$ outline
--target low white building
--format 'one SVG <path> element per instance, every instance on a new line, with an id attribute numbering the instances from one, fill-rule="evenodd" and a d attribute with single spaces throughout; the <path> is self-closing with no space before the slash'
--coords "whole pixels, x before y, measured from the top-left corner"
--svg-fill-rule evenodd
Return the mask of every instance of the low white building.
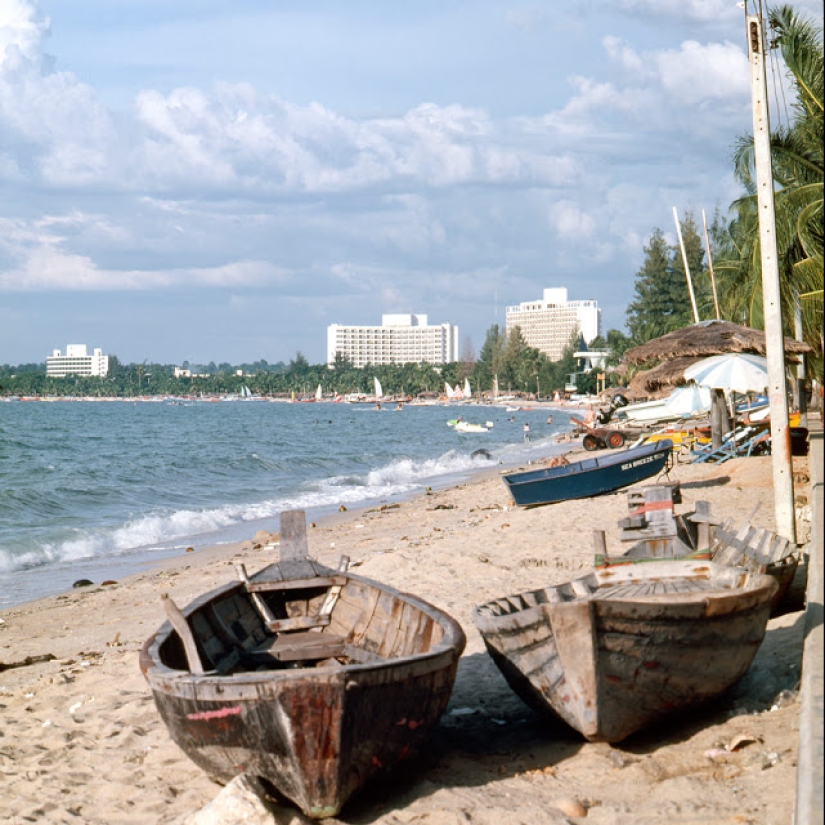
<path id="1" fill-rule="evenodd" d="M 53 350 L 52 356 L 46 358 L 46 377 L 89 376 L 105 377 L 108 373 L 109 357 L 103 354 L 101 348 L 95 348 L 92 354 L 88 355 L 86 345 L 78 344 L 74 345 L 67 345 L 66 354 L 62 355 L 59 349 Z"/>
<path id="2" fill-rule="evenodd" d="M 357 369 L 369 365 L 415 363 L 446 364 L 458 360 L 458 327 L 448 323 L 429 326 L 426 315 L 410 314 L 382 314 L 382 326 L 347 326 L 336 324 L 327 327 L 327 364 L 333 366 L 337 353 L 350 361 Z"/>
<path id="3" fill-rule="evenodd" d="M 508 335 L 517 325 L 527 345 L 541 351 L 554 361 L 560 360 L 565 348 L 570 345 L 573 334 L 579 334 L 587 344 L 601 334 L 601 311 L 596 300 L 569 301 L 567 287 L 544 289 L 542 300 L 526 302 L 506 308 L 505 322 Z"/>

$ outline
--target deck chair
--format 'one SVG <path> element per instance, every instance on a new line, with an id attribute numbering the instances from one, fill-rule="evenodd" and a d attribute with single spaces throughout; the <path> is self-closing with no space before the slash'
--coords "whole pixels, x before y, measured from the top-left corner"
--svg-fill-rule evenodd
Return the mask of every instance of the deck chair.
<path id="1" fill-rule="evenodd" d="M 770 453 L 771 436 L 770 431 L 763 430 L 741 445 L 737 449 L 737 455 L 740 456 L 750 457 L 756 450 L 760 449 L 761 445 L 765 446 L 767 453 Z"/>
<path id="2" fill-rule="evenodd" d="M 722 444 L 715 449 L 710 445 L 693 450 L 695 455 L 691 463 L 701 463 L 706 462 L 721 463 L 737 456 L 739 447 L 753 436 L 754 428 L 745 426 L 738 428 L 724 435 Z"/>

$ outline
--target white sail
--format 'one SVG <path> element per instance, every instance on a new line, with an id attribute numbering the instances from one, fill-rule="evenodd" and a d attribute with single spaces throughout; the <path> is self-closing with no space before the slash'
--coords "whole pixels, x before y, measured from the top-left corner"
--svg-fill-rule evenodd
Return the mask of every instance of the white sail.
<path id="1" fill-rule="evenodd" d="M 374 376 L 374 386 L 375 396 L 377 400 L 383 398 L 383 390 L 380 382 L 378 378 Z"/>
<path id="2" fill-rule="evenodd" d="M 455 391 L 453 387 L 451 387 L 449 383 L 445 381 L 445 391 L 447 399 L 453 399 L 455 396 Z"/>
<path id="3" fill-rule="evenodd" d="M 472 399 L 472 392 L 469 380 L 468 378 L 465 378 L 464 389 L 464 399 Z"/>
<path id="4" fill-rule="evenodd" d="M 321 401 L 323 396 L 321 383 L 319 384 L 316 390 L 315 396 L 315 400 L 317 401 Z"/>

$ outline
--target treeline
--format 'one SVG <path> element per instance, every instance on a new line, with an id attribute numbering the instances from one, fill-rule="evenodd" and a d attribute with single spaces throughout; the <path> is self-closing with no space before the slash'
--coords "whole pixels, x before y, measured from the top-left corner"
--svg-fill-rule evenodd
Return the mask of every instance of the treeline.
<path id="1" fill-rule="evenodd" d="M 115 356 L 110 356 L 109 373 L 104 378 L 75 376 L 58 378 L 45 376 L 45 363 L 0 367 L 0 394 L 7 396 L 135 397 L 149 395 L 185 396 L 190 395 L 241 394 L 246 387 L 254 394 L 269 397 L 314 395 L 318 384 L 326 395 L 336 392 L 343 396 L 351 393 L 374 394 L 374 378 L 378 378 L 386 395 L 415 397 L 424 394 L 443 394 L 445 383 L 462 387 L 467 379 L 474 393 L 491 393 L 497 378 L 499 393 L 515 392 L 551 397 L 556 391 L 563 393 L 569 375 L 578 372 L 573 353 L 585 345 L 574 335 L 559 362 L 552 361 L 537 349 L 527 346 L 518 327 L 507 336 L 495 325 L 489 329 L 478 359 L 474 359 L 470 346 L 461 361 L 438 366 L 426 363 L 410 363 L 357 368 L 339 354 L 332 366 L 309 363 L 300 351 L 287 365 L 282 362 L 272 365 L 263 360 L 250 364 L 232 365 L 225 363 L 190 368 L 194 377 L 175 377 L 176 365 L 146 364 L 124 364 Z M 611 346 L 620 353 L 628 340 L 620 333 L 612 329 L 607 340 L 599 339 L 592 342 L 590 349 Z M 577 391 L 584 393 L 596 391 L 596 372 L 577 375 Z"/>

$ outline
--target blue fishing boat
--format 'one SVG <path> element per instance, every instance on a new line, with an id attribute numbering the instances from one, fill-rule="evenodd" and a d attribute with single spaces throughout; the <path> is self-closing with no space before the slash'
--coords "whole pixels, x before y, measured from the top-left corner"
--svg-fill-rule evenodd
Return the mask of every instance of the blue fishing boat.
<path id="1" fill-rule="evenodd" d="M 531 507 L 572 499 L 591 497 L 614 491 L 659 474 L 666 466 L 670 458 L 673 445 L 670 440 L 663 440 L 607 455 L 558 466 L 504 475 L 503 478 L 516 505 Z"/>

